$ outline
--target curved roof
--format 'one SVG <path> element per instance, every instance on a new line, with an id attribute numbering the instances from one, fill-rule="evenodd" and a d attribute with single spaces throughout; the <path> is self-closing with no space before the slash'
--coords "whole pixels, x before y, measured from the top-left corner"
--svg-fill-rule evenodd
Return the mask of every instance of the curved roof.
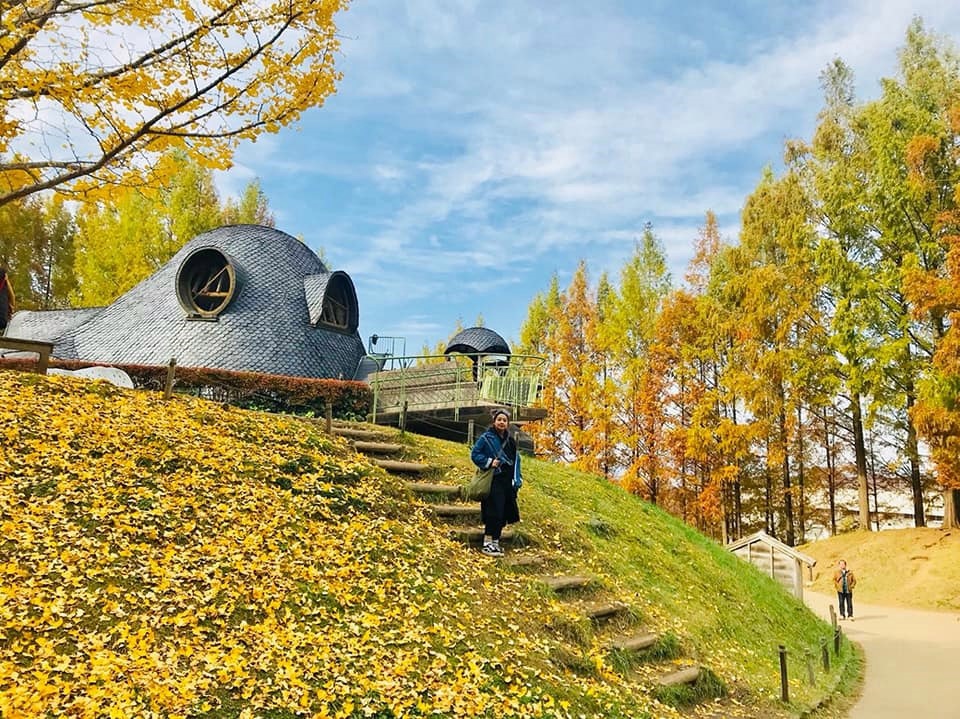
<path id="1" fill-rule="evenodd" d="M 499 334 L 485 327 L 472 327 L 463 330 L 455 335 L 448 343 L 444 354 L 456 353 L 471 354 L 475 353 L 509 355 L 510 351 L 508 344 Z"/>
<path id="2" fill-rule="evenodd" d="M 54 356 L 103 363 L 161 365 L 175 357 L 178 365 L 316 378 L 351 378 L 365 352 L 357 331 L 358 313 L 352 281 L 344 272 L 330 273 L 318 256 L 299 240 L 274 228 L 252 225 L 237 225 L 217 228 L 201 234 L 185 244 L 160 270 L 82 323 L 57 336 Z M 237 287 L 227 306 L 214 318 L 190 316 L 179 303 L 177 292 L 178 273 L 185 260 L 198 250 L 213 247 L 227 257 L 237 274 Z M 345 289 L 341 294 L 352 300 L 348 309 L 351 315 L 341 327 L 316 321 L 318 303 L 322 306 L 327 288 L 334 284 Z M 336 283 L 326 280 L 336 275 Z"/>
<path id="3" fill-rule="evenodd" d="M 13 337 L 42 341 L 52 342 L 66 332 L 88 321 L 99 313 L 104 308 L 91 308 L 52 310 L 22 310 L 15 313 L 7 329 L 7 334 Z"/>

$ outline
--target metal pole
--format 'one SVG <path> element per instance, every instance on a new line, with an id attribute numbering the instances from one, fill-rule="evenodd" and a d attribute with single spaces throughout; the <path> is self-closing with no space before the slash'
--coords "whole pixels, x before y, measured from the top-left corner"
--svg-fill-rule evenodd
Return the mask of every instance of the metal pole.
<path id="1" fill-rule="evenodd" d="M 779 645 L 780 676 L 781 678 L 781 698 L 784 703 L 789 703 L 789 695 L 787 671 L 787 651 L 784 645 Z"/>

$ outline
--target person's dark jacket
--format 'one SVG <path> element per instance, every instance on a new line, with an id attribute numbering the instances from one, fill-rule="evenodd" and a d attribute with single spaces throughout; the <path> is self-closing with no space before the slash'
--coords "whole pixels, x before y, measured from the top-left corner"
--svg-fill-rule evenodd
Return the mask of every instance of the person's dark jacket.
<path id="1" fill-rule="evenodd" d="M 0 331 L 5 330 L 14 312 L 15 297 L 13 291 L 9 278 L 4 272 L 0 278 Z"/>
<path id="2" fill-rule="evenodd" d="M 471 453 L 471 459 L 479 469 L 488 469 L 496 457 L 502 462 L 494 471 L 490 493 L 487 498 L 481 500 L 481 512 L 484 523 L 512 524 L 520 520 L 517 499 L 517 492 L 522 483 L 522 477 L 520 471 L 520 455 L 514 438 L 509 435 L 503 441 L 494 428 L 490 426 L 476 441 Z"/>

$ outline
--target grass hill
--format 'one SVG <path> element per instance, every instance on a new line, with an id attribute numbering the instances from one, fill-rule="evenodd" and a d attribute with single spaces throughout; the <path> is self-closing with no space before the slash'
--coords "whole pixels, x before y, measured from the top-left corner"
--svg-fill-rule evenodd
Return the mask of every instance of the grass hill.
<path id="1" fill-rule="evenodd" d="M 817 560 L 813 588 L 822 593 L 833 594 L 832 575 L 839 560 L 844 558 L 857 575 L 856 600 L 886 606 L 899 606 L 935 610 L 960 611 L 960 532 L 929 528 L 910 528 L 875 532 L 852 532 L 809 544 L 799 549 Z"/>
<path id="2" fill-rule="evenodd" d="M 795 716 L 823 698 L 854 663 L 849 645 L 810 686 L 801 659 L 814 655 L 831 630 L 773 582 L 677 520 L 599 478 L 534 459 L 526 463 L 519 530 L 512 556 L 540 556 L 547 570 L 490 559 L 459 543 L 399 478 L 387 474 L 309 421 L 243 411 L 200 400 L 122 390 L 104 383 L 3 371 L 0 382 L 0 716 L 153 717 L 558 717 Z M 431 464 L 434 480 L 459 481 L 471 472 L 466 447 L 409 435 L 403 438 L 405 457 Z M 703 696 L 661 688 L 656 678 L 666 665 L 693 662 L 705 668 L 699 683 L 721 698 L 688 705 Z M 652 650 L 636 655 L 609 649 L 612 635 L 639 626 L 659 637 Z M 590 586 L 563 596 L 538 578 L 538 572 L 588 574 Z M 791 704 L 781 705 L 777 646 L 783 644 L 791 656 Z M 622 602 L 626 611 L 610 623 L 592 619 L 583 610 L 591 602 Z"/>

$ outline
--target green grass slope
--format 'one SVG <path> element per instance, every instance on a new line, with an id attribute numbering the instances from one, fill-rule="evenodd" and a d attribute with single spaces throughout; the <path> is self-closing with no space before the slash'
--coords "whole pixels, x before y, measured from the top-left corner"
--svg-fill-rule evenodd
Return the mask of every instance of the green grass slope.
<path id="1" fill-rule="evenodd" d="M 458 543 L 402 485 L 309 422 L 230 409 L 211 402 L 121 390 L 99 382 L 0 371 L 0 717 L 399 717 L 403 716 L 672 717 L 680 713 L 656 687 L 650 666 L 608 651 L 609 629 L 585 619 L 575 600 L 555 595 L 526 572 L 482 556 Z M 550 559 L 551 572 L 587 573 L 596 580 L 588 598 L 625 601 L 631 623 L 659 633 L 664 656 L 696 661 L 728 689 L 729 699 L 685 710 L 706 716 L 791 716 L 807 708 L 832 688 L 844 662 L 833 661 L 833 673 L 808 686 L 800 659 L 831 631 L 768 579 L 684 525 L 603 480 L 548 463 L 529 461 L 521 497 L 521 545 Z M 466 447 L 406 435 L 406 454 L 436 466 L 434 479 L 461 480 L 469 470 Z M 790 706 L 779 704 L 778 644 L 786 645 L 792 658 Z"/>

